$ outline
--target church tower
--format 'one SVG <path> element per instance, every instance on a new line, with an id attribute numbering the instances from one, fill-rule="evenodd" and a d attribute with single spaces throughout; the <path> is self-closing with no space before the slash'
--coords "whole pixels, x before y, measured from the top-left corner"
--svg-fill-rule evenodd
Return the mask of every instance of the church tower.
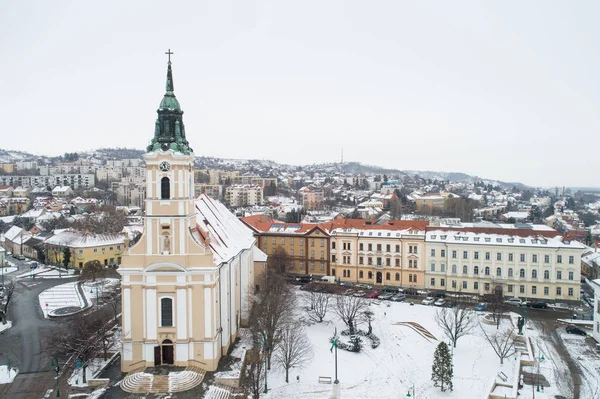
<path id="1" fill-rule="evenodd" d="M 215 263 L 210 243 L 210 232 L 199 229 L 194 194 L 194 154 L 188 143 L 183 122 L 183 112 L 175 95 L 170 49 L 165 93 L 157 111 L 154 135 L 145 153 L 147 194 L 145 205 L 144 233 L 123 259 L 118 271 L 122 277 L 122 370 L 127 372 L 134 369 L 164 364 L 199 367 L 208 370 L 215 370 L 221 354 L 220 319 L 222 313 L 219 309 L 220 290 L 219 269 Z"/>

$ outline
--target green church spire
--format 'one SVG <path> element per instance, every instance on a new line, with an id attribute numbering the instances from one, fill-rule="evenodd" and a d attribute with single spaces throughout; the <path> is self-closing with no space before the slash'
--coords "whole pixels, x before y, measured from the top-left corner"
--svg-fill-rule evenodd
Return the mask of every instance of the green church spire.
<path id="1" fill-rule="evenodd" d="M 185 129 L 182 118 L 183 112 L 178 101 L 175 96 L 170 56 L 173 54 L 170 50 L 164 54 L 168 55 L 168 63 L 166 83 L 166 91 L 157 111 L 158 115 L 155 125 L 155 134 L 150 144 L 147 148 L 148 153 L 159 149 L 164 150 L 172 149 L 175 151 L 190 155 L 189 154 L 194 151 L 190 148 L 185 136 Z"/>

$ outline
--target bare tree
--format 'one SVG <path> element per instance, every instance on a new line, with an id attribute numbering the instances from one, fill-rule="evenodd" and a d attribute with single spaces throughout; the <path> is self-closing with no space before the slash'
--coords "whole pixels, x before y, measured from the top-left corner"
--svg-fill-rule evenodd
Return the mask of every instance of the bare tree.
<path id="1" fill-rule="evenodd" d="M 268 257 L 268 268 L 274 272 L 279 273 L 286 273 L 292 265 L 291 258 L 287 254 L 284 248 L 278 245 L 275 249 L 273 254 Z"/>
<path id="2" fill-rule="evenodd" d="M 488 304 L 488 310 L 491 314 L 498 330 L 500 322 L 504 314 L 508 313 L 508 306 L 504 303 L 504 299 L 502 295 L 501 290 L 495 290 L 493 294 L 485 296 L 485 300 Z"/>
<path id="3" fill-rule="evenodd" d="M 286 383 L 289 383 L 289 368 L 300 366 L 312 358 L 312 351 L 311 344 L 302 326 L 298 322 L 286 324 L 282 329 L 276 351 L 275 356 L 276 361 L 285 369 L 285 375 Z"/>
<path id="4" fill-rule="evenodd" d="M 492 334 L 488 334 L 485 329 L 481 324 L 480 326 L 486 339 L 492 348 L 499 358 L 502 366 L 503 360 L 511 356 L 516 353 L 516 340 L 514 332 L 511 328 L 507 328 L 503 331 L 498 331 Z"/>
<path id="5" fill-rule="evenodd" d="M 92 235 L 97 234 L 119 234 L 128 223 L 126 214 L 122 211 L 117 210 L 115 206 L 105 205 L 97 208 L 93 207 L 89 209 L 90 214 L 82 219 L 75 221 L 72 226 L 78 230 L 87 232 Z"/>
<path id="6" fill-rule="evenodd" d="M 121 307 L 121 299 L 120 280 L 117 285 L 108 289 L 106 288 L 102 290 L 101 298 L 102 302 L 109 305 L 112 310 L 115 324 L 117 322 L 117 318 L 119 311 Z"/>
<path id="7" fill-rule="evenodd" d="M 60 355 L 70 359 L 72 362 L 81 361 L 83 370 L 83 382 L 86 383 L 86 373 L 88 365 L 91 361 L 99 356 L 107 357 L 107 352 L 114 346 L 114 342 L 111 331 L 107 324 L 107 319 L 111 318 L 104 312 L 96 312 L 88 314 L 79 313 L 67 324 L 56 330 L 46 343 L 46 352 Z"/>
<path id="8" fill-rule="evenodd" d="M 93 260 L 85 263 L 84 267 L 81 272 L 80 277 L 81 280 L 90 280 L 95 282 L 97 278 L 104 276 L 106 271 L 103 265 L 97 260 Z"/>
<path id="9" fill-rule="evenodd" d="M 258 399 L 263 391 L 263 386 L 265 375 L 265 354 L 257 348 L 254 348 L 246 353 L 246 359 L 245 363 L 246 367 L 244 371 L 243 380 L 242 384 L 246 393 L 250 393 L 253 399 Z"/>
<path id="10" fill-rule="evenodd" d="M 270 371 L 271 364 L 271 360 L 274 344 L 278 341 L 280 332 L 284 325 L 291 321 L 293 316 L 296 305 L 296 297 L 287 284 L 282 274 L 269 269 L 263 274 L 265 279 L 265 287 L 256 296 L 256 302 L 255 306 L 257 327 L 266 337 L 268 364 L 268 368 Z"/>
<path id="11" fill-rule="evenodd" d="M 4 305 L 0 307 L 0 323 L 6 324 L 8 320 L 8 308 L 12 297 L 16 289 L 17 285 L 15 280 L 10 280 L 4 284 L 4 289 L 3 293 L 4 297 Z"/>
<path id="12" fill-rule="evenodd" d="M 374 318 L 374 312 L 370 310 L 367 310 L 363 312 L 363 318 L 368 324 L 368 334 L 371 334 L 372 332 L 372 322 Z"/>
<path id="13" fill-rule="evenodd" d="M 357 323 L 357 316 L 367 308 L 367 302 L 363 297 L 346 296 L 340 295 L 336 297 L 336 303 L 335 312 L 349 328 L 351 334 L 355 334 Z"/>
<path id="14" fill-rule="evenodd" d="M 314 292 L 310 291 L 309 298 L 310 307 L 308 310 L 308 315 L 311 320 L 320 323 L 322 322 L 327 313 L 328 307 L 329 295 L 322 292 Z"/>
<path id="15" fill-rule="evenodd" d="M 475 326 L 475 314 L 473 310 L 460 303 L 452 308 L 445 307 L 438 310 L 435 316 L 435 320 L 444 333 L 451 341 L 455 348 L 459 338 L 469 334 Z"/>

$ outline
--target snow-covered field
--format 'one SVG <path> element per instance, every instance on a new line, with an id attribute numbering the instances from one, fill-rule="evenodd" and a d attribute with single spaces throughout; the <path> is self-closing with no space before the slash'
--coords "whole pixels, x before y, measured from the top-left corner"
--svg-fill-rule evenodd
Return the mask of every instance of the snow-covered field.
<path id="1" fill-rule="evenodd" d="M 439 388 L 434 387 L 431 381 L 431 370 L 434 350 L 440 341 L 449 342 L 434 320 L 437 307 L 405 303 L 371 300 L 370 310 L 374 312 L 373 332 L 381 339 L 381 346 L 372 350 L 369 339 L 363 338 L 364 348 L 361 353 L 353 353 L 338 349 L 338 374 L 343 398 L 386 398 L 405 397 L 414 384 L 416 397 L 420 399 L 447 398 L 487 398 L 491 385 L 499 370 L 512 377 L 515 358 L 506 359 L 503 366 L 484 337 L 479 326 L 474 329 L 472 335 L 459 339 L 453 355 L 454 373 L 454 391 L 442 393 Z M 312 360 L 301 369 L 290 369 L 290 383 L 286 384 L 283 370 L 274 365 L 268 376 L 269 393 L 264 398 L 280 398 L 317 399 L 328 398 L 332 389 L 331 385 L 318 383 L 320 375 L 334 378 L 334 355 L 330 352 L 331 344 L 329 340 L 336 328 L 340 331 L 347 328 L 333 311 L 336 296 L 331 296 L 330 308 L 324 322 L 305 326 L 314 352 Z M 417 322 L 437 338 L 431 342 L 409 327 L 392 324 L 399 322 Z M 366 325 L 361 325 L 360 329 L 366 329 Z M 305 294 L 299 291 L 299 298 Z M 347 341 L 347 337 L 342 337 L 342 341 Z"/>
<path id="2" fill-rule="evenodd" d="M 73 274 L 68 272 L 63 269 L 59 269 L 51 266 L 43 265 L 39 265 L 37 268 L 20 274 L 15 277 L 23 279 L 25 278 L 34 279 L 45 279 L 72 278 L 77 277 Z"/>
<path id="3" fill-rule="evenodd" d="M 7 365 L 1 365 L 0 368 L 0 384 L 7 384 L 12 383 L 12 382 L 18 373 L 18 369 L 14 367 L 10 369 L 9 369 Z"/>
<path id="4" fill-rule="evenodd" d="M 63 284 L 48 289 L 39 294 L 39 300 L 40 306 L 44 314 L 44 317 L 48 318 L 48 313 L 56 309 L 70 306 L 83 308 L 84 304 L 80 295 L 77 289 L 78 282 L 71 282 Z"/>
<path id="5" fill-rule="evenodd" d="M 577 364 L 581 373 L 580 398 L 600 398 L 600 381 L 598 377 L 600 374 L 600 354 L 595 348 L 595 341 L 592 341 L 589 337 L 585 337 L 577 335 L 569 334 L 565 332 L 561 334 L 561 338 L 570 355 Z"/>

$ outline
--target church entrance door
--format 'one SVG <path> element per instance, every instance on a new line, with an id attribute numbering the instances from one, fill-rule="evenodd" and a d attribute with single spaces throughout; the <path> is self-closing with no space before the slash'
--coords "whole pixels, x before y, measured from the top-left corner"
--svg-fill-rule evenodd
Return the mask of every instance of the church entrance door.
<path id="1" fill-rule="evenodd" d="M 157 366 L 161 364 L 161 347 L 159 346 L 155 346 L 154 349 L 154 365 Z"/>
<path id="2" fill-rule="evenodd" d="M 165 364 L 174 364 L 174 349 L 172 341 L 168 340 L 164 340 L 161 345 L 162 349 L 162 363 Z"/>

